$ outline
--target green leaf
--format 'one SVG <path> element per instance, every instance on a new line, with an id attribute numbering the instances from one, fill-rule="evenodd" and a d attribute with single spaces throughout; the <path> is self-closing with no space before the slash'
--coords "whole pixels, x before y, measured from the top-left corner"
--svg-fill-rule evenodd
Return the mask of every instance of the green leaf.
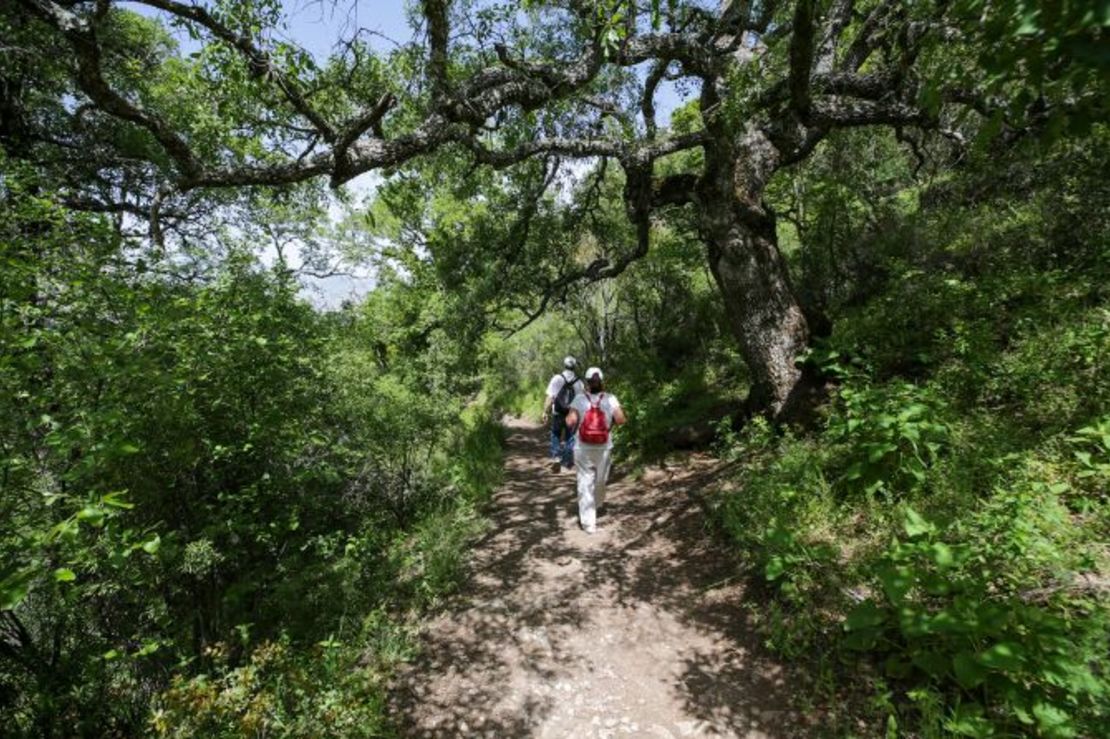
<path id="1" fill-rule="evenodd" d="M 144 552 L 154 556 L 159 550 L 161 542 L 160 539 L 160 535 L 156 534 L 153 537 L 144 542 L 141 546 Z"/>
<path id="2" fill-rule="evenodd" d="M 162 645 L 159 641 L 153 640 L 144 642 L 141 648 L 132 656 L 137 657 L 143 657 L 152 654 L 160 649 Z"/>
<path id="3" fill-rule="evenodd" d="M 980 737 L 990 736 L 992 732 L 992 724 L 983 715 L 983 708 L 978 703 L 963 703 L 958 706 L 949 720 L 945 722 L 945 728 L 950 732 L 959 736 Z"/>
<path id="4" fill-rule="evenodd" d="M 37 567 L 31 566 L 17 571 L 0 580 L 0 610 L 10 610 L 19 605 L 29 592 L 30 585 L 36 575 Z"/>
<path id="5" fill-rule="evenodd" d="M 1039 10 L 1035 8 L 1026 12 L 1022 15 L 1021 22 L 1018 28 L 1016 29 L 1015 34 L 1019 36 L 1036 35 L 1040 30 L 1038 23 Z"/>
<path id="6" fill-rule="evenodd" d="M 943 568 L 951 566 L 954 562 L 954 556 L 952 548 L 944 543 L 940 542 L 932 543 L 931 551 L 933 560 L 936 565 Z"/>
<path id="7" fill-rule="evenodd" d="M 966 689 L 973 689 L 983 682 L 987 675 L 987 671 L 977 662 L 973 653 L 966 651 L 960 651 L 953 659 L 953 667 L 956 679 L 960 686 Z"/>
<path id="8" fill-rule="evenodd" d="M 945 675 L 948 669 L 948 661 L 942 653 L 935 651 L 922 651 L 915 654 L 912 659 L 913 664 L 931 677 L 939 679 Z"/>
<path id="9" fill-rule="evenodd" d="M 884 592 L 892 603 L 899 604 L 903 599 L 915 582 L 912 572 L 907 566 L 886 567 L 878 573 Z"/>
<path id="10" fill-rule="evenodd" d="M 854 631 L 881 625 L 887 620 L 887 613 L 871 600 L 867 600 L 855 607 L 846 617 L 844 626 L 847 631 Z"/>
<path id="11" fill-rule="evenodd" d="M 782 575 L 786 568 L 783 558 L 779 556 L 774 556 L 766 563 L 764 570 L 765 578 L 769 581 L 774 581 Z"/>
<path id="12" fill-rule="evenodd" d="M 934 525 L 925 519 L 912 508 L 907 507 L 904 513 L 903 527 L 909 537 L 914 538 L 928 534 L 935 530 Z"/>
<path id="13" fill-rule="evenodd" d="M 124 500 L 122 496 L 126 495 L 125 491 L 117 491 L 106 495 L 101 498 L 102 504 L 115 508 L 126 510 L 134 509 L 134 504 Z"/>
<path id="14" fill-rule="evenodd" d="M 1062 709 L 1054 705 L 1039 700 L 1033 706 L 1033 714 L 1036 719 L 1038 728 L 1043 735 L 1051 737 L 1071 737 L 1077 735 L 1070 716 Z"/>
<path id="15" fill-rule="evenodd" d="M 991 669 L 1003 671 L 1015 671 L 1021 667 L 1025 651 L 1020 644 L 1010 641 L 1000 642 L 981 652 L 976 656 L 976 660 L 982 665 Z"/>
<path id="16" fill-rule="evenodd" d="M 76 580 L 76 575 L 71 569 L 65 568 L 59 568 L 54 571 L 54 577 L 57 582 L 71 582 Z"/>
<path id="17" fill-rule="evenodd" d="M 79 531 L 79 523 L 75 520 L 71 518 L 60 522 L 51 529 L 51 536 L 66 541 L 72 542 L 77 538 Z"/>
<path id="18" fill-rule="evenodd" d="M 87 506 L 80 511 L 76 515 L 77 520 L 86 522 L 93 526 L 102 526 L 105 516 L 103 509 L 95 506 Z"/>

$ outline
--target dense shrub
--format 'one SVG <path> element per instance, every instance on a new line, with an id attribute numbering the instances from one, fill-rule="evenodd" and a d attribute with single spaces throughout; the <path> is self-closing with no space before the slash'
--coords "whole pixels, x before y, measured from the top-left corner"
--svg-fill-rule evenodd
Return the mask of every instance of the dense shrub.
<path id="1" fill-rule="evenodd" d="M 0 619 L 7 635 L 0 643 L 0 707 L 7 732 L 15 735 L 134 734 L 148 726 L 149 707 L 158 704 L 154 728 L 178 735 L 267 732 L 308 735 L 327 725 L 343 735 L 376 734 L 381 726 L 381 679 L 406 640 L 398 622 L 440 598 L 457 583 L 466 541 L 481 525 L 475 509 L 498 479 L 500 442 L 491 402 L 472 399 L 481 382 L 479 362 L 459 363 L 460 346 L 434 333 L 424 345 L 407 341 L 384 284 L 374 302 L 332 317 L 318 314 L 297 296 L 298 284 L 236 251 L 202 278 L 190 282 L 120 267 L 127 252 L 105 220 L 70 213 L 7 180 L 10 216 L 0 228 L 0 450 L 0 511 L 6 524 L 0 538 Z"/>
<path id="2" fill-rule="evenodd" d="M 998 171 L 1015 163 L 978 164 L 944 182 L 946 193 L 977 192 L 969 201 L 929 198 L 894 219 L 890 230 L 819 247 L 851 250 L 857 265 L 874 265 L 851 294 L 827 288 L 835 318 L 833 336 L 809 356 L 831 381 L 830 400 L 815 428 L 777 434 L 760 423 L 721 438 L 721 452 L 742 461 L 736 479 L 712 499 L 721 528 L 749 562 L 770 600 L 752 608 L 771 647 L 806 662 L 830 726 L 847 732 L 851 716 L 873 712 L 873 731 L 928 736 L 1092 736 L 1106 733 L 1110 674 L 1106 535 L 1110 526 L 1107 419 L 1110 402 L 1106 228 L 1085 215 L 1107 202 L 1093 149 L 1066 147 L 1043 165 L 1044 180 L 1015 177 L 999 185 Z M 845 710 L 842 699 L 863 688 L 873 699 Z M 1014 190 L 1021 189 L 1022 205 L 1013 205 Z"/>

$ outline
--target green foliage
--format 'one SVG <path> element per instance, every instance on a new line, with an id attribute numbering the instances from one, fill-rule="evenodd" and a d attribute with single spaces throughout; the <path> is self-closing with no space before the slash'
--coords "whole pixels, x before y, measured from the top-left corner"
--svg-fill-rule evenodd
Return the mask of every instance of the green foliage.
<path id="1" fill-rule="evenodd" d="M 938 418 L 940 401 L 932 391 L 906 383 L 892 382 L 881 386 L 857 388 L 850 384 L 842 385 L 837 392 L 843 409 L 830 419 L 830 433 L 833 441 L 843 444 L 850 451 L 845 456 L 846 469 L 840 481 L 841 486 L 848 491 L 860 490 L 867 495 L 882 493 L 889 496 L 891 490 L 913 491 L 915 487 L 925 483 L 928 470 L 947 440 L 948 429 Z"/>
<path id="2" fill-rule="evenodd" d="M 738 430 L 734 415 L 746 378 L 690 208 L 655 208 L 649 253 L 615 279 L 576 289 L 563 275 L 617 261 L 635 247 L 617 167 L 602 163 L 560 191 L 566 170 L 554 155 L 502 169 L 474 167 L 470 152 L 447 145 L 382 183 L 366 217 L 341 224 L 350 252 L 373 241 L 378 286 L 361 304 L 324 316 L 302 302 L 282 254 L 271 271 L 249 254 L 260 236 L 314 240 L 325 210 L 320 189 L 171 193 L 162 206 L 180 232 L 157 249 L 130 233 L 155 187 L 190 177 L 134 115 L 116 117 L 83 105 L 70 47 L 17 4 L 0 9 L 0 148 L 0 610 L 0 710 L 11 735 L 383 735 L 384 681 L 412 649 L 411 621 L 458 586 L 467 545 L 482 529 L 480 507 L 500 478 L 500 409 L 539 411 L 539 387 L 566 353 L 602 367 L 631 417 L 617 454 L 660 454 L 687 432 L 717 431 L 717 451 L 735 462 L 736 478 L 709 500 L 721 529 L 752 568 L 766 642 L 799 661 L 817 653 L 818 696 L 831 701 L 837 680 L 870 691 L 875 731 L 967 735 L 1104 735 L 1107 722 L 1106 540 L 1110 537 L 1110 340 L 1106 94 L 1107 3 L 958 0 L 932 25 L 933 3 L 894 4 L 900 20 L 930 20 L 921 51 L 911 50 L 919 24 L 879 37 L 864 77 L 887 63 L 944 129 L 944 140 L 905 129 L 835 131 L 810 155 L 776 175 L 763 194 L 806 309 L 833 318 L 833 333 L 810 358 L 829 380 L 829 399 L 810 428 L 779 429 L 757 419 Z M 196 51 L 184 57 L 160 22 L 107 4 L 92 11 L 103 77 L 120 98 L 151 112 L 185 140 L 204 169 L 273 164 L 294 150 L 309 162 L 337 137 L 311 134 L 289 98 L 301 92 L 331 125 L 357 119 L 377 100 L 392 106 L 373 139 L 418 146 L 429 105 L 420 43 L 377 54 L 360 38 L 323 64 L 284 39 L 278 1 L 220 0 L 208 10 L 269 56 L 264 68 L 186 24 Z M 568 24 L 564 3 L 459 4 L 471 30 L 451 37 L 451 81 L 498 63 L 486 42 L 496 38 L 520 64 L 574 58 L 587 38 L 612 62 L 635 28 L 631 2 L 607 0 Z M 631 141 L 640 73 L 606 67 L 582 94 L 616 93 L 617 113 L 559 89 L 555 103 L 500 110 L 481 140 L 498 149 L 584 135 Z M 672 115 L 671 134 L 765 125 L 787 69 L 793 3 L 779 4 L 755 47 L 758 64 L 737 65 L 712 110 L 691 100 Z M 704 8 L 652 0 L 639 24 L 701 34 Z M 124 201 L 118 217 L 81 215 L 59 204 L 80 194 Z M 655 177 L 701 171 L 704 154 L 690 150 L 659 159 Z M 959 88 L 985 95 L 979 110 L 956 115 L 941 104 Z M 542 304 L 549 312 L 511 340 L 500 338 Z M 793 137 L 787 126 L 769 132 L 775 147 Z M 878 4 L 857 3 L 859 20 Z"/>
<path id="3" fill-rule="evenodd" d="M 849 612 L 844 623 L 846 648 L 876 653 L 889 677 L 912 682 L 948 698 L 957 708 L 933 730 L 943 729 L 960 735 L 981 736 L 1033 728 L 1042 736 L 1074 736 L 1099 726 L 1107 717 L 1103 709 L 1110 685 L 1104 673 L 1108 623 L 1096 600 L 1069 592 L 1065 582 L 1058 590 L 1036 588 L 1039 583 L 1073 576 L 1093 564 L 1081 530 L 1075 529 L 1052 487 L 1035 480 L 1025 480 L 995 495 L 979 512 L 947 526 L 938 526 L 908 507 L 904 512 L 903 533 L 885 551 L 877 571 L 882 595 L 865 601 Z"/>
<path id="4" fill-rule="evenodd" d="M 1073 455 L 1080 465 L 1079 478 L 1089 478 L 1094 484 L 1110 482 L 1110 415 L 1078 430 L 1069 440 L 1073 446 Z"/>
<path id="5" fill-rule="evenodd" d="M 1110 401 L 1107 367 L 1106 223 L 1089 220 L 1108 200 L 1101 179 L 1103 131 L 1083 143 L 1014 153 L 1009 161 L 976 163 L 904 198 L 897 208 L 865 206 L 882 215 L 845 224 L 843 238 L 801 228 L 791 261 L 834 316 L 834 333 L 807 358 L 830 378 L 830 399 L 813 428 L 776 434 L 758 423 L 721 439 L 721 452 L 741 463 L 735 479 L 712 499 L 717 520 L 771 600 L 751 609 L 770 647 L 807 664 L 831 724 L 843 697 L 864 686 L 875 699 L 846 713 L 873 715 L 872 732 L 905 731 L 925 736 L 1091 736 L 1105 734 L 1108 681 L 1107 530 L 1106 410 Z M 826 177 L 816 165 L 803 186 L 782 196 L 813 192 L 810 177 Z M 830 252 L 847 270 L 824 273 Z M 1038 180 L 1019 174 L 1038 156 Z"/>
<path id="6" fill-rule="evenodd" d="M 953 16 L 974 32 L 977 53 L 976 64 L 986 72 L 989 90 L 1006 93 L 1011 113 L 1021 113 L 1038 98 L 1052 100 L 1068 99 L 1068 104 L 1053 112 L 1048 135 L 1058 137 L 1070 129 L 1071 133 L 1086 133 L 1092 125 L 1105 119 L 1106 73 L 1110 68 L 1110 59 L 1106 52 L 1107 31 L 1110 27 L 1110 6 L 1103 0 L 1059 0 L 1055 2 L 1038 2 L 1034 0 L 1006 0 L 991 2 L 983 0 L 961 0 L 953 5 Z"/>
<path id="7" fill-rule="evenodd" d="M 162 693 L 148 723 L 154 735 L 164 737 L 236 737 L 260 735 L 378 737 L 386 734 L 382 669 L 386 665 L 367 665 L 357 650 L 341 640 L 329 637 L 308 649 L 293 646 L 287 638 L 259 643 L 239 666 L 229 659 L 230 650 L 223 644 L 208 649 L 212 674 L 203 674 L 187 679 L 178 674 L 169 688 Z M 372 617 L 366 627 L 376 628 Z"/>
<path id="8" fill-rule="evenodd" d="M 269 273 L 232 243 L 229 257 L 195 282 L 149 272 L 151 254 L 131 254 L 105 219 L 76 215 L 58 206 L 52 194 L 13 167 L 0 190 L 6 214 L 0 234 L 0 511 L 8 524 L 0 538 L 0 616 L 13 635 L 0 652 L 0 701 L 11 735 L 130 734 L 144 727 L 152 700 L 161 706 L 154 719 L 158 732 L 181 734 L 268 731 L 307 736 L 328 725 L 344 735 L 379 735 L 383 726 L 378 648 L 397 657 L 407 649 L 400 623 L 456 586 L 467 542 L 481 527 L 477 507 L 500 478 L 500 441 L 493 404 L 472 394 L 481 384 L 482 361 L 441 331 L 415 337 L 408 312 L 419 303 L 400 286 L 383 285 L 365 307 L 326 317 L 297 299 L 297 286 L 286 273 Z M 374 628 L 358 624 L 376 612 Z"/>

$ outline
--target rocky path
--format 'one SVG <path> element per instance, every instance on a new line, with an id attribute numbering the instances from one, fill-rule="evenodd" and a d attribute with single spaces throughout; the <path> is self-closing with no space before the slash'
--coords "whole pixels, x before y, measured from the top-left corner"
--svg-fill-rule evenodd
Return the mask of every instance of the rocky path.
<path id="1" fill-rule="evenodd" d="M 468 584 L 447 610 L 424 628 L 421 657 L 403 671 L 393 688 L 390 703 L 405 736 L 577 737 L 798 736 L 809 734 L 787 709 L 787 679 L 784 670 L 763 654 L 745 622 L 741 587 L 731 578 L 726 556 L 714 551 L 704 530 L 701 510 L 690 492 L 709 482 L 721 470 L 705 459 L 677 470 L 654 469 L 640 480 L 613 480 L 597 533 L 589 536 L 577 527 L 573 473 L 551 473 L 544 465 L 545 430 L 521 421 L 510 421 L 505 483 L 495 497 L 490 532 L 475 545 Z"/>

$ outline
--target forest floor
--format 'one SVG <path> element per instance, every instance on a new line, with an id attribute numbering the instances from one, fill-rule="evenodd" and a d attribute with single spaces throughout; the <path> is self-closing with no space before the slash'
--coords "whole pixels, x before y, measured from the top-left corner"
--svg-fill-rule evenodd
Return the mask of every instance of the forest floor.
<path id="1" fill-rule="evenodd" d="M 491 528 L 472 550 L 468 579 L 456 597 L 422 630 L 420 656 L 402 670 L 391 690 L 391 710 L 404 736 L 588 737 L 799 736 L 812 734 L 812 727 L 790 710 L 790 673 L 763 650 L 747 618 L 743 588 L 731 556 L 717 548 L 707 531 L 696 493 L 722 473 L 721 465 L 708 457 L 690 456 L 679 466 L 650 468 L 640 479 L 621 478 L 618 459 L 596 535 L 588 535 L 578 527 L 573 472 L 551 473 L 546 464 L 546 430 L 520 420 L 507 420 L 506 480 L 493 499 Z"/>

